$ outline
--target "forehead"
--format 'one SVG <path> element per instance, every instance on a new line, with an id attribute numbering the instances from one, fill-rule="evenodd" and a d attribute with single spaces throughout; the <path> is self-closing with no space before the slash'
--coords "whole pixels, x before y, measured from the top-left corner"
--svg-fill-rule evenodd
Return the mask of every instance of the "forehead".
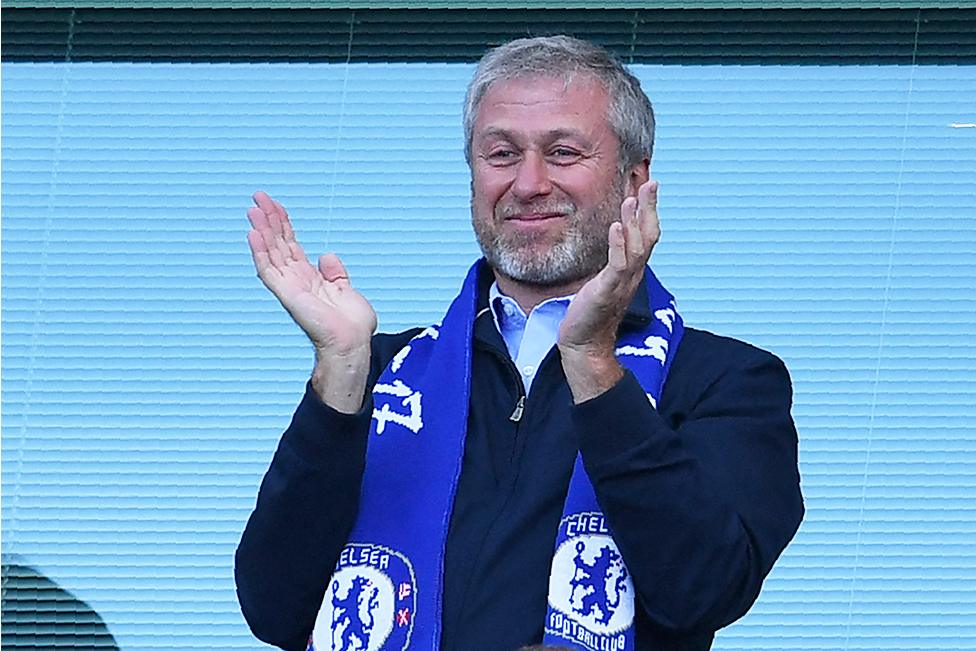
<path id="1" fill-rule="evenodd" d="M 609 106 L 609 97 L 603 83 L 597 78 L 585 74 L 568 77 L 558 76 L 521 76 L 510 79 L 496 81 L 488 88 L 479 104 L 475 124 L 475 136 L 499 129 L 526 131 L 544 127 L 548 131 L 576 130 L 594 134 L 609 129 L 607 110 Z"/>

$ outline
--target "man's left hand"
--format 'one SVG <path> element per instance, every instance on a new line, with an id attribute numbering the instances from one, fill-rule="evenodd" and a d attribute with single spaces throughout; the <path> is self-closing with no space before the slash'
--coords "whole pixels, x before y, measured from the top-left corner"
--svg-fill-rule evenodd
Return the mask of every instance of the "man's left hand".
<path id="1" fill-rule="evenodd" d="M 608 264 L 578 291 L 562 322 L 557 341 L 565 374 L 576 404 L 595 397 L 608 390 L 620 380 L 624 372 L 614 353 L 618 327 L 644 274 L 644 270 L 653 249 L 661 236 L 657 210 L 657 181 L 649 180 L 640 186 L 636 197 L 625 198 L 620 207 L 621 220 L 609 226 Z"/>

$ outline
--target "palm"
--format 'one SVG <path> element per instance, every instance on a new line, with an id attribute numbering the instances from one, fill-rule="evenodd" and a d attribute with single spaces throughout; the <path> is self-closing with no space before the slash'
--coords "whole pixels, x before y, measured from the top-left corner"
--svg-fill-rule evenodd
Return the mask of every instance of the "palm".
<path id="1" fill-rule="evenodd" d="M 608 234 L 608 261 L 606 266 L 579 289 L 560 326 L 559 341 L 564 348 L 592 347 L 595 343 L 604 349 L 613 349 L 618 326 L 643 276 L 646 264 L 660 236 L 660 226 L 657 210 L 657 181 L 648 180 L 638 188 L 637 197 L 628 197 L 621 204 L 621 220 L 611 225 Z"/>
<path id="2" fill-rule="evenodd" d="M 310 264 L 302 248 L 296 240 L 286 212 L 282 206 L 261 191 L 254 195 L 256 207 L 249 209 L 248 216 L 252 226 L 248 239 L 258 276 L 310 338 L 316 347 L 342 354 L 366 346 L 377 324 L 375 312 L 366 299 L 352 287 L 342 264 L 335 255 L 327 254 L 319 260 L 318 268 Z"/>

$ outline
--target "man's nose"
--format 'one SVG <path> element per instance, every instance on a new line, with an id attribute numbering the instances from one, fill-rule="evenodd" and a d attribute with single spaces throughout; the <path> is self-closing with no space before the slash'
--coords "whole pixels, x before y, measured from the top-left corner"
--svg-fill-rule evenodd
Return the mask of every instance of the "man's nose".
<path id="1" fill-rule="evenodd" d="M 548 195 L 552 190 L 547 163 L 542 155 L 533 151 L 529 151 L 524 153 L 521 161 L 517 164 L 515 177 L 511 190 L 517 199 L 524 201 L 530 200 L 538 196 Z"/>

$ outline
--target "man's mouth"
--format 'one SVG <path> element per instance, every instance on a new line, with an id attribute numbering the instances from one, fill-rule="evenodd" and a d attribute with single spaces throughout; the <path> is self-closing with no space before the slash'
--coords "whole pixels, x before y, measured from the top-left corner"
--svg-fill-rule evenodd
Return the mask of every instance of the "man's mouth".
<path id="1" fill-rule="evenodd" d="M 506 217 L 506 220 L 515 221 L 526 223 L 535 222 L 541 222 L 565 217 L 565 213 L 553 212 L 528 212 L 526 213 L 520 213 Z"/>

